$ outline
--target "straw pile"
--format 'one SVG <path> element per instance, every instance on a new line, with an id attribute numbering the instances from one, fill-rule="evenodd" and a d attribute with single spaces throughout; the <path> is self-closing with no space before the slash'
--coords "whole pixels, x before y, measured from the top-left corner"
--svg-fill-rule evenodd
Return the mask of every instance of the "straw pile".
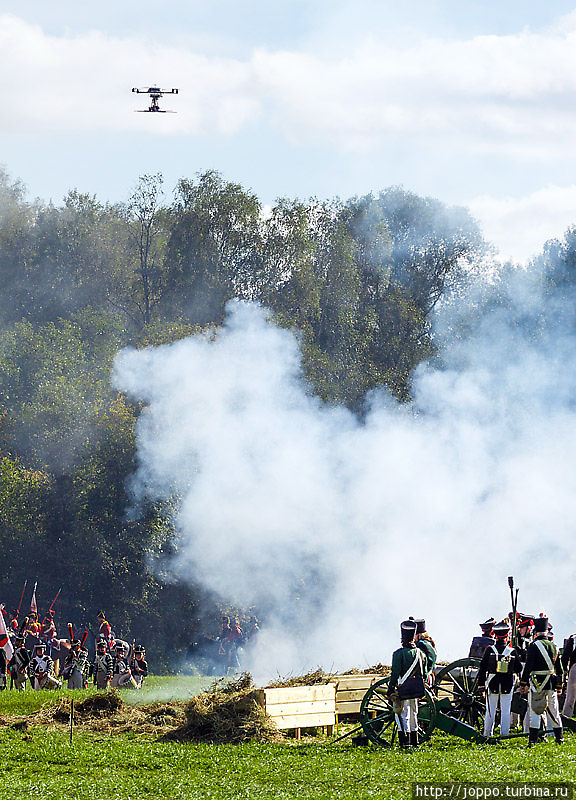
<path id="1" fill-rule="evenodd" d="M 272 741 L 282 737 L 258 700 L 258 694 L 253 685 L 251 676 L 245 672 L 239 679 L 232 681 L 217 681 L 210 690 L 192 698 L 186 706 L 185 710 L 186 722 L 178 728 L 167 733 L 164 738 L 169 740 L 217 743 L 240 743 L 252 740 L 261 741 Z"/>

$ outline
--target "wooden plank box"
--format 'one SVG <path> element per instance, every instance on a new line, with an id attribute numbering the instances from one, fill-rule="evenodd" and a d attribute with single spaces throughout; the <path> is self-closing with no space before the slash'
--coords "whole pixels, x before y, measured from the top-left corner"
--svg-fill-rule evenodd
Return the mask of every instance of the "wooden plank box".
<path id="1" fill-rule="evenodd" d="M 259 689 L 257 695 L 258 701 L 264 706 L 265 710 L 279 729 L 295 729 L 298 739 L 302 728 L 317 727 L 326 727 L 328 735 L 332 734 L 336 719 L 336 687 L 333 683 L 310 686 L 300 686 L 284 688 Z"/>
<path id="2" fill-rule="evenodd" d="M 336 712 L 338 716 L 347 715 L 359 715 L 362 700 L 367 690 L 375 683 L 386 676 L 378 674 L 351 674 L 333 676 L 332 680 L 336 685 Z"/>

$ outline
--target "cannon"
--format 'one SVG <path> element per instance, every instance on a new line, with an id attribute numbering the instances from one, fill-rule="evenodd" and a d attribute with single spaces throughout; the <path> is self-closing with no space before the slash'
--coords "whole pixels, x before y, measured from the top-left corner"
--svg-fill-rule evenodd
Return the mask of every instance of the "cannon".
<path id="1" fill-rule="evenodd" d="M 514 731 L 506 736 L 498 735 L 487 737 L 483 734 L 485 707 L 484 696 L 478 685 L 478 673 L 481 662 L 478 658 L 467 657 L 436 669 L 433 682 L 426 690 L 425 697 L 418 702 L 419 741 L 427 741 L 436 729 L 472 742 L 485 743 L 526 736 L 527 733 Z M 397 725 L 392 702 L 387 695 L 389 678 L 384 678 L 371 686 L 363 697 L 360 710 L 361 727 L 366 738 L 377 745 L 392 746 L 397 738 Z M 517 609 L 518 591 L 514 586 L 514 577 L 508 577 L 512 606 L 512 643 L 517 647 Z M 524 717 L 527 707 L 527 698 L 516 690 L 512 700 L 512 712 Z M 563 728 L 576 732 L 576 720 L 562 717 Z"/>
<path id="2" fill-rule="evenodd" d="M 436 672 L 433 684 L 426 691 L 425 697 L 419 701 L 418 719 L 419 725 L 419 742 L 428 741 L 436 729 L 471 742 L 487 743 L 528 736 L 523 732 L 515 731 L 506 736 L 495 735 L 487 738 L 483 733 L 485 704 L 482 692 L 478 688 L 477 678 L 480 659 L 464 658 L 441 667 Z M 397 737 L 397 724 L 391 701 L 387 695 L 389 678 L 385 678 L 370 686 L 361 703 L 360 714 L 361 726 L 364 734 L 372 743 L 382 746 L 393 746 Z M 526 697 L 516 692 L 513 697 L 512 711 L 521 715 L 525 713 L 527 704 Z M 576 733 L 576 719 L 561 718 L 565 729 Z"/>
<path id="3" fill-rule="evenodd" d="M 437 674 L 433 685 L 426 689 L 425 697 L 419 701 L 418 719 L 419 725 L 419 738 L 421 742 L 429 740 L 436 728 L 469 741 L 482 743 L 488 741 L 482 732 L 483 722 L 484 701 L 476 686 L 476 678 L 480 661 L 473 659 L 463 659 L 441 668 Z M 372 743 L 383 746 L 393 746 L 397 737 L 397 724 L 391 700 L 387 696 L 389 678 L 384 678 L 368 689 L 361 703 L 360 720 L 364 734 Z"/>

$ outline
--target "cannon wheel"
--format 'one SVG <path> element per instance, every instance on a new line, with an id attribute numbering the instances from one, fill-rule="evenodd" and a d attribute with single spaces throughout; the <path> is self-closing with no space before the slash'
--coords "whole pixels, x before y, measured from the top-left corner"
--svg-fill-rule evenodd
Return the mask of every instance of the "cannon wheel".
<path id="1" fill-rule="evenodd" d="M 371 686 L 365 694 L 361 704 L 360 714 L 362 727 L 365 735 L 374 743 L 383 746 L 392 746 L 397 738 L 397 726 L 392 704 L 387 695 L 387 689 L 390 678 L 384 678 Z M 435 726 L 436 714 L 435 698 L 426 690 L 426 695 L 418 704 L 419 739 L 421 742 L 429 739 Z"/>
<path id="2" fill-rule="evenodd" d="M 441 701 L 444 697 L 450 701 L 451 710 L 444 711 L 447 715 L 473 726 L 482 733 L 483 731 L 485 710 L 485 704 L 482 692 L 478 689 L 477 674 L 481 663 L 479 659 L 467 658 L 453 662 L 440 670 L 436 676 L 433 689 L 436 699 Z"/>

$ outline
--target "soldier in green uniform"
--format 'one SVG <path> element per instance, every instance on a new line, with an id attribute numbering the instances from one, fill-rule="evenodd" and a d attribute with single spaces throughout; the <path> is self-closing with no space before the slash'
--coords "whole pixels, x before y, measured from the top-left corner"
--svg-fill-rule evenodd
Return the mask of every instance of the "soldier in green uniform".
<path id="1" fill-rule="evenodd" d="M 433 671 L 436 664 L 437 654 L 434 641 L 426 630 L 426 623 L 424 619 L 415 619 L 416 627 L 416 634 L 415 639 L 416 645 L 423 653 L 425 657 L 424 666 L 426 681 L 426 685 L 430 684 L 433 679 L 434 675 Z"/>
<path id="2" fill-rule="evenodd" d="M 425 682 L 426 673 L 424 664 L 425 658 L 421 649 L 416 646 L 415 638 L 417 626 L 415 620 L 407 620 L 401 623 L 401 647 L 393 653 L 390 680 L 388 686 L 388 694 L 393 703 L 398 729 L 399 743 L 401 747 L 416 746 L 418 742 L 418 699 L 425 696 Z"/>
<path id="3" fill-rule="evenodd" d="M 558 704 L 558 696 L 562 691 L 563 674 L 562 665 L 557 646 L 548 638 L 548 617 L 540 616 L 534 620 L 534 640 L 527 646 L 526 659 L 520 683 L 521 691 L 529 696 L 529 746 L 535 745 L 539 739 L 542 714 L 546 714 L 551 721 L 556 741 L 560 745 L 563 741 L 563 731 Z"/>

